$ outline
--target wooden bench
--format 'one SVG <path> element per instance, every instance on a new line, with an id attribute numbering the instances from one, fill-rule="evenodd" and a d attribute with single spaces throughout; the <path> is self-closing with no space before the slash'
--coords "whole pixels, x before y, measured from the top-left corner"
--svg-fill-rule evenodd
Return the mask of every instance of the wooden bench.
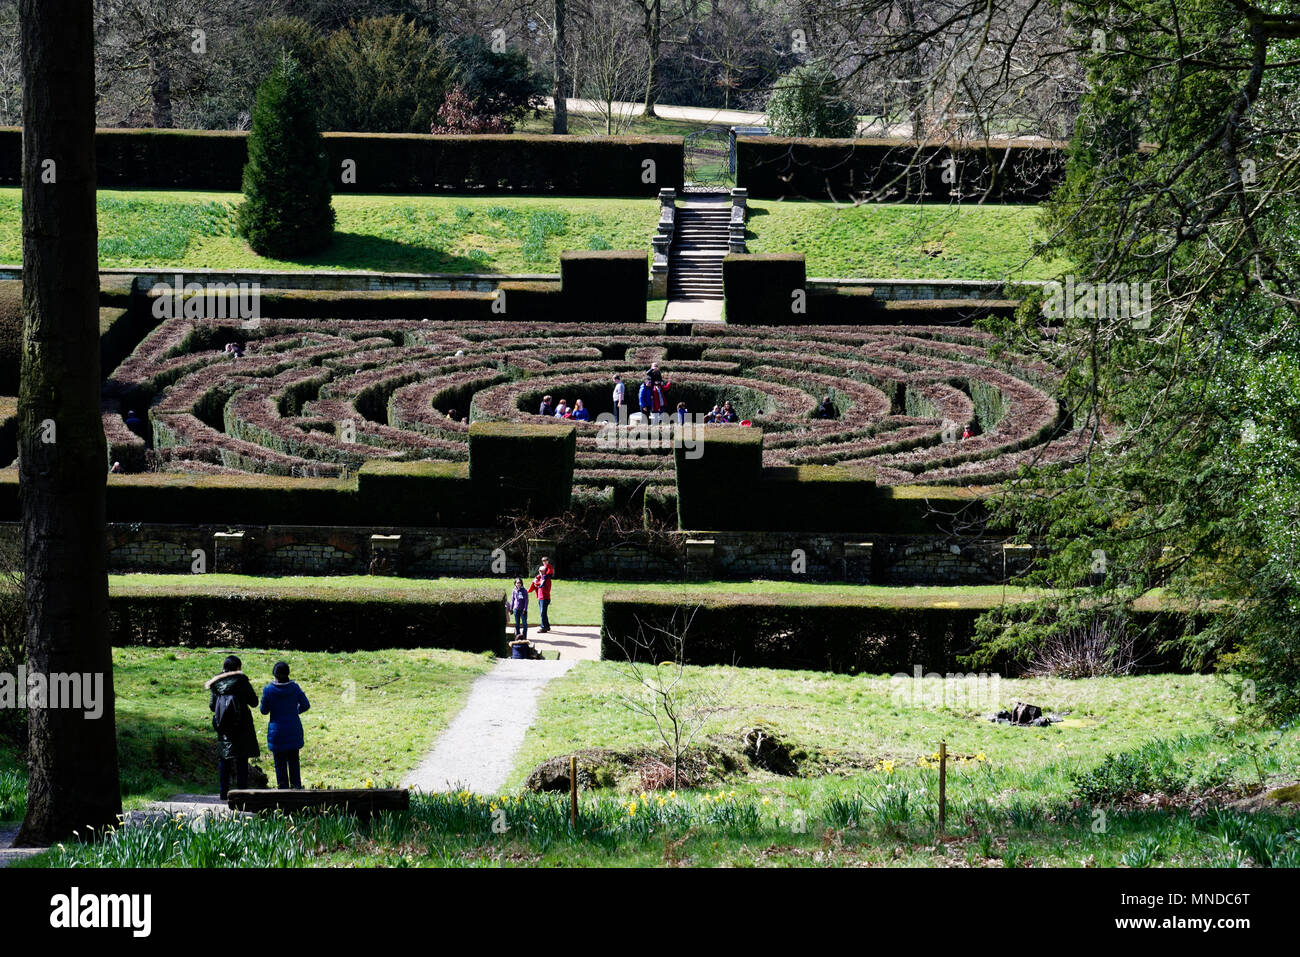
<path id="1" fill-rule="evenodd" d="M 410 792 L 405 789 L 366 788 L 362 789 L 249 789 L 229 790 L 227 797 L 228 806 L 234 810 L 257 812 L 279 810 L 291 812 L 309 809 L 338 810 L 355 814 L 365 820 L 378 811 L 408 811 L 410 806 Z"/>

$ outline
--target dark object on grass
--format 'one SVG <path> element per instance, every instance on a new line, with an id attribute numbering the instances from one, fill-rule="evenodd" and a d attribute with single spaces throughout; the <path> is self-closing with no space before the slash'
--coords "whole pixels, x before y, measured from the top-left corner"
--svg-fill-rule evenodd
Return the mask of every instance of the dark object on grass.
<path id="1" fill-rule="evenodd" d="M 255 812 L 279 810 L 291 812 L 309 809 L 334 810 L 355 814 L 365 820 L 378 811 L 408 811 L 410 806 L 410 793 L 407 789 L 384 788 L 365 788 L 361 789 L 311 789 L 295 790 L 273 789 L 233 789 L 228 793 L 227 802 L 230 809 Z"/>
<path id="2" fill-rule="evenodd" d="M 998 712 L 993 720 L 997 722 L 1014 724 L 1023 726 L 1040 727 L 1047 727 L 1054 721 L 1051 717 L 1045 716 L 1040 707 L 1018 701 L 1012 710 Z"/>
<path id="3" fill-rule="evenodd" d="M 781 740 L 771 728 L 759 725 L 745 730 L 741 736 L 742 751 L 754 766 L 782 776 L 795 776 L 798 771 L 798 763 L 791 751 L 790 746 Z"/>

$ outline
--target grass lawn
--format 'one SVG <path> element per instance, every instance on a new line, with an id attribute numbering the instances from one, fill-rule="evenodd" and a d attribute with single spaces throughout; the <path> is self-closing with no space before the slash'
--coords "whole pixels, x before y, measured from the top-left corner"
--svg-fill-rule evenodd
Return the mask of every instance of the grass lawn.
<path id="1" fill-rule="evenodd" d="M 900 769 L 914 766 L 918 757 L 936 752 L 942 739 L 954 753 L 986 755 L 989 766 L 1006 775 L 1008 801 L 1021 791 L 1041 797 L 1066 794 L 1069 771 L 1098 760 L 1105 751 L 1136 747 L 1152 738 L 1209 733 L 1215 720 L 1232 717 L 1228 687 L 1213 675 L 1168 675 L 1075 681 L 1054 679 L 990 679 L 986 682 L 946 683 L 938 678 L 912 680 L 753 668 L 687 667 L 683 686 L 711 689 L 719 701 L 704 725 L 704 734 L 728 736 L 755 725 L 768 725 L 793 746 L 827 754 L 831 766 L 842 754 L 862 755 L 868 762 L 893 761 Z M 620 705 L 622 695 L 636 696 L 639 690 L 620 662 L 583 662 L 548 686 L 541 700 L 537 719 L 510 780 L 518 785 L 541 760 L 585 747 L 659 746 L 652 720 Z M 1018 701 L 1034 702 L 1048 712 L 1070 712 L 1068 722 L 1037 730 L 990 723 L 984 716 Z M 794 793 L 818 789 L 817 779 L 808 779 Z"/>
<path id="2" fill-rule="evenodd" d="M 805 202 L 775 202 L 750 201 L 748 251 L 756 253 L 804 252 L 809 277 L 864 278 L 940 278 L 1006 280 L 1049 279 L 1066 266 L 1062 261 L 1048 262 L 1033 257 L 1032 244 L 1046 237 L 1037 224 L 1037 206 L 994 205 L 972 206 L 942 205 L 845 205 Z"/>
<path id="3" fill-rule="evenodd" d="M 620 707 L 615 696 L 627 686 L 612 663 L 584 663 L 549 687 L 507 795 L 415 795 L 410 815 L 380 815 L 367 825 L 337 813 L 211 822 L 202 830 L 164 822 L 125 829 L 107 841 L 68 844 L 17 866 L 455 866 L 870 865 L 984 867 L 1067 866 L 1299 866 L 1295 812 L 1286 808 L 1194 811 L 1190 796 L 1257 785 L 1261 773 L 1271 786 L 1294 780 L 1300 755 L 1300 730 L 1215 732 L 1233 710 L 1223 684 L 1208 676 L 1165 676 L 1067 681 L 1003 682 L 998 701 L 1022 698 L 1071 713 L 1067 722 L 1043 730 L 988 724 L 976 708 L 913 706 L 881 680 L 810 673 L 713 668 L 689 669 L 688 680 L 724 686 L 723 704 L 709 717 L 708 730 L 726 736 L 755 721 L 767 722 L 793 743 L 815 749 L 828 774 L 792 778 L 755 770 L 705 790 L 583 793 L 576 829 L 568 821 L 567 795 L 515 793 L 524 766 L 578 746 L 650 744 L 650 726 Z M 165 648 L 118 665 L 126 686 L 138 685 L 135 670 L 185 687 L 210 671 L 205 661 L 178 665 Z M 937 771 L 930 757 L 942 738 L 949 744 L 948 825 L 943 840 L 937 830 Z M 1127 787 L 1140 778 L 1144 787 L 1175 789 L 1168 808 L 1134 799 Z M 1126 766 L 1105 758 L 1112 751 L 1133 756 Z M 308 685 L 308 694 L 323 702 L 330 690 Z"/>
<path id="4" fill-rule="evenodd" d="M 558 577 L 555 582 L 549 618 L 556 625 L 600 625 L 602 596 L 606 591 L 646 590 L 681 595 L 731 593 L 740 594 L 763 593 L 844 594 L 872 597 L 889 604 L 928 607 L 991 607 L 1025 594 L 1021 589 L 998 586 L 914 587 L 907 588 L 779 581 L 719 582 L 637 582 L 571 581 Z M 396 590 L 434 593 L 464 587 L 499 586 L 504 596 L 515 576 L 494 578 L 460 578 L 418 579 L 367 576 L 269 577 L 215 573 L 202 575 L 127 574 L 109 576 L 110 594 L 129 594 L 132 589 L 206 592 L 215 590 L 222 594 L 289 589 L 300 590 L 355 590 L 381 592 Z"/>
<path id="5" fill-rule="evenodd" d="M 712 124 L 697 121 L 656 117 L 647 118 L 639 114 L 631 117 L 628 126 L 616 135 L 641 136 L 682 136 L 695 131 L 706 128 Z M 570 111 L 568 115 L 568 130 L 570 135 L 605 135 L 604 120 L 596 113 L 579 113 Z M 528 114 L 516 127 L 516 133 L 547 134 L 552 133 L 553 109 L 542 109 Z"/>
<path id="6" fill-rule="evenodd" d="M 377 787 L 396 783 L 416 765 L 462 705 L 473 680 L 491 667 L 486 656 L 443 650 L 393 650 L 339 654 L 246 650 L 238 652 L 258 692 L 269 682 L 272 664 L 284 657 L 311 702 L 313 708 L 303 716 L 306 744 L 302 757 L 303 784 L 360 787 L 369 778 Z M 215 740 L 204 682 L 219 671 L 227 649 L 119 648 L 114 650 L 116 714 L 124 802 L 131 807 L 179 793 L 216 793 Z M 263 752 L 257 763 L 274 781 L 274 768 L 265 746 L 266 718 L 255 715 Z M 0 774 L 18 769 L 13 742 L 0 739 Z M 0 777 L 0 820 L 22 815 L 5 804 L 4 777 Z"/>
<path id="7" fill-rule="evenodd" d="M 300 259 L 280 260 L 256 256 L 234 232 L 233 210 L 243 199 L 238 193 L 139 190 L 98 193 L 100 267 L 139 267 L 358 270 L 397 272 L 500 273 L 558 273 L 560 252 L 567 249 L 647 249 L 656 227 L 659 206 L 655 200 L 551 197 L 461 197 L 342 195 L 333 197 L 337 216 L 335 242 L 326 252 Z M 21 262 L 21 216 L 20 189 L 0 189 L 0 263 Z"/>

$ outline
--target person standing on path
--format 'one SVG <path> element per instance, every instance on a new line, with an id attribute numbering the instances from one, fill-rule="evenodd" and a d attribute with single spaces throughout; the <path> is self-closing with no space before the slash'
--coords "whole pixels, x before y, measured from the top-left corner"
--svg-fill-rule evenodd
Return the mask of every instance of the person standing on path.
<path id="1" fill-rule="evenodd" d="M 536 592 L 538 599 L 541 621 L 540 633 L 550 632 L 548 613 L 551 597 L 551 589 L 554 570 L 547 557 L 543 556 L 542 561 L 537 574 L 529 588 L 529 592 Z"/>
<path id="2" fill-rule="evenodd" d="M 278 661 L 273 668 L 273 682 L 264 687 L 259 711 L 270 716 L 267 741 L 268 749 L 273 753 L 278 789 L 302 789 L 300 769 L 300 752 L 304 745 L 304 734 L 300 715 L 311 708 L 307 697 L 299 685 L 289 679 L 290 669 L 286 662 Z"/>
<path id="3" fill-rule="evenodd" d="M 516 578 L 513 591 L 507 608 L 514 614 L 514 631 L 516 640 L 527 640 L 528 623 L 527 618 L 529 598 L 529 590 L 525 588 L 521 578 Z"/>
<path id="4" fill-rule="evenodd" d="M 613 391 L 612 395 L 613 409 L 616 420 L 620 425 L 626 422 L 626 387 L 620 374 L 615 374 Z"/>
<path id="5" fill-rule="evenodd" d="M 233 777 L 235 788 L 247 789 L 249 776 L 249 760 L 259 756 L 258 740 L 251 709 L 259 704 L 257 695 L 249 679 L 242 671 L 242 660 L 231 654 L 223 661 L 223 672 L 206 682 L 205 686 L 210 692 L 210 709 L 213 713 L 212 725 L 218 736 L 219 795 L 222 800 L 226 799 Z"/>

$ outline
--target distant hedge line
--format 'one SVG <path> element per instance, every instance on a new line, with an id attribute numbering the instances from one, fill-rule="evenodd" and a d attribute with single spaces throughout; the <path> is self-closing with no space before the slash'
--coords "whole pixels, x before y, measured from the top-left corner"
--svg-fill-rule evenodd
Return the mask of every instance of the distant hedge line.
<path id="1" fill-rule="evenodd" d="M 808 288 L 805 254 L 727 254 L 723 261 L 723 281 L 728 325 L 970 325 L 974 318 L 987 315 L 1011 317 L 1020 304 L 1018 300 L 953 299 L 949 300 L 885 300 L 874 298 L 872 289 L 862 287 Z"/>
<path id="2" fill-rule="evenodd" d="M 649 269 L 648 253 L 639 250 L 565 251 L 560 253 L 560 282 L 502 280 L 495 291 L 454 290 L 430 291 L 268 289 L 259 291 L 259 317 L 270 319 L 376 319 L 415 320 L 427 318 L 442 321 L 575 323 L 596 320 L 609 323 L 639 323 L 644 321 Z M 152 318 L 157 297 L 172 295 L 168 290 L 140 292 L 146 334 L 159 320 Z M 214 307 L 227 316 L 238 315 L 239 291 L 210 293 Z"/>
<path id="3" fill-rule="evenodd" d="M 553 515 L 568 507 L 572 486 L 576 428 L 553 425 L 473 423 L 469 438 L 470 463 L 368 461 L 353 479 L 317 479 L 262 475 L 200 475 L 156 473 L 109 475 L 106 495 L 107 521 L 191 524 L 276 524 L 435 527 L 482 527 L 494 525 L 501 515 L 526 507 L 535 516 Z M 18 520 L 19 484 L 16 470 L 0 471 L 0 521 Z"/>
<path id="4" fill-rule="evenodd" d="M 324 133 L 324 141 L 334 175 L 335 193 L 553 194 L 587 196 L 654 196 L 661 187 L 680 188 L 683 176 L 682 137 L 608 137 L 525 135 L 449 135 Z M 247 150 L 247 132 L 135 129 L 100 129 L 96 134 L 98 187 L 240 191 Z M 0 185 L 17 186 L 21 181 L 21 128 L 0 128 Z M 344 161 L 351 161 L 355 181 L 344 182 Z"/>
<path id="5" fill-rule="evenodd" d="M 877 486 L 872 469 L 826 466 L 762 467 L 763 432 L 755 428 L 734 428 L 706 435 L 707 453 L 690 459 L 684 446 L 674 449 L 678 524 L 681 529 L 708 531 L 775 531 L 907 533 L 932 534 L 950 521 L 982 522 L 987 514 L 979 495 L 955 488 Z M 931 502 L 941 502 L 954 517 L 932 514 Z M 726 489 L 726 507 L 718 507 L 718 489 Z"/>
<path id="6" fill-rule="evenodd" d="M 895 141 L 864 139 L 804 139 L 741 136 L 736 138 L 736 183 L 756 199 L 846 200 L 866 194 L 871 200 L 891 202 L 981 202 L 1032 203 L 1044 200 L 1059 183 L 1064 171 L 1064 150 L 1060 145 L 1018 141 L 984 147 L 932 143 L 919 146 Z"/>
<path id="7" fill-rule="evenodd" d="M 926 672 L 967 672 L 957 658 L 972 651 L 976 620 L 987 608 L 977 600 L 964 607 L 907 607 L 875 596 L 776 594 L 711 595 L 687 598 L 649 592 L 623 591 L 604 594 L 602 617 L 602 658 L 613 660 L 661 661 L 670 659 L 674 651 L 668 636 L 682 634 L 686 622 L 684 649 L 687 663 L 695 665 L 730 665 L 871 674 L 912 674 L 916 665 Z M 1158 633 L 1172 634 L 1180 621 L 1174 612 L 1143 613 Z M 1152 654 L 1143 661 L 1148 670 L 1183 671 L 1177 658 Z M 1004 675 L 1015 673 L 1009 662 L 995 662 L 991 670 Z M 650 648 L 637 648 L 634 643 L 639 634 Z"/>
<path id="8" fill-rule="evenodd" d="M 480 587 L 429 595 L 392 592 L 345 591 L 240 593 L 178 594 L 168 590 L 140 591 L 110 596 L 110 636 L 114 646 L 143 645 L 153 646 L 252 647 L 326 652 L 431 647 L 506 654 L 504 593 Z"/>

